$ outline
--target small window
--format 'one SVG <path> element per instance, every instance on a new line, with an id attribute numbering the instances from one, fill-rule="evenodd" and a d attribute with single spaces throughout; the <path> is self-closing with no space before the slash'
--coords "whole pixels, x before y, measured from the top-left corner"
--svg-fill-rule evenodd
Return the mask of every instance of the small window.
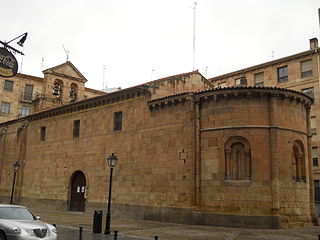
<path id="1" fill-rule="evenodd" d="M 4 87 L 4 91 L 11 92 L 13 91 L 13 81 L 7 80 L 5 80 Z"/>
<path id="2" fill-rule="evenodd" d="M 9 114 L 10 112 L 10 103 L 6 102 L 2 102 L 1 107 L 1 113 Z"/>
<path id="3" fill-rule="evenodd" d="M 46 135 L 46 127 L 41 127 L 40 132 L 40 139 L 41 141 L 45 141 Z"/>
<path id="4" fill-rule="evenodd" d="M 75 120 L 74 122 L 73 137 L 74 138 L 79 138 L 80 134 L 80 120 Z"/>
<path id="5" fill-rule="evenodd" d="M 307 95 L 311 97 L 314 97 L 314 89 L 315 88 L 312 87 L 308 88 L 302 89 L 302 92 Z"/>
<path id="6" fill-rule="evenodd" d="M 254 78 L 255 86 L 264 86 L 264 73 L 262 72 L 263 73 L 258 73 L 254 75 Z"/>
<path id="7" fill-rule="evenodd" d="M 122 130 L 122 112 L 115 112 L 114 115 L 114 131 L 118 131 Z"/>
<path id="8" fill-rule="evenodd" d="M 235 79 L 235 85 L 238 86 L 242 86 L 247 85 L 247 81 L 245 77 L 242 77 Z"/>
<path id="9" fill-rule="evenodd" d="M 32 100 L 33 86 L 34 85 L 27 85 L 26 83 L 23 95 L 23 100 L 26 101 L 30 101 Z"/>
<path id="10" fill-rule="evenodd" d="M 288 67 L 286 66 L 276 69 L 278 70 L 278 82 L 280 83 L 287 82 L 288 80 Z"/>
<path id="11" fill-rule="evenodd" d="M 313 166 L 316 167 L 318 166 L 318 148 L 316 147 L 312 147 L 312 154 Z"/>
<path id="12" fill-rule="evenodd" d="M 29 115 L 30 113 L 30 107 L 28 106 L 23 106 L 22 109 L 21 117 L 22 115 L 23 117 Z"/>
<path id="13" fill-rule="evenodd" d="M 317 132 L 316 119 L 315 117 L 312 117 L 310 118 L 311 132 L 312 135 L 317 135 Z"/>
<path id="14" fill-rule="evenodd" d="M 301 62 L 301 78 L 305 78 L 310 77 L 313 75 L 312 66 L 312 60 L 309 60 Z"/>
<path id="15" fill-rule="evenodd" d="M 223 88 L 227 87 L 226 82 L 222 82 L 217 85 L 222 88 Z"/>

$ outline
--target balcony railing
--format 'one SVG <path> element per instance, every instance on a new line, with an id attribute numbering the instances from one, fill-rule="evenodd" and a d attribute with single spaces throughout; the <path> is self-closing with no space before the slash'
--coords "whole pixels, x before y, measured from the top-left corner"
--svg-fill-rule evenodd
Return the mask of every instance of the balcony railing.
<path id="1" fill-rule="evenodd" d="M 307 71 L 301 72 L 301 78 L 305 78 L 310 77 L 313 75 L 313 71 L 311 70 Z"/>
<path id="2" fill-rule="evenodd" d="M 31 103 L 35 96 L 31 93 L 23 92 L 21 94 L 21 101 L 25 102 L 29 102 Z"/>

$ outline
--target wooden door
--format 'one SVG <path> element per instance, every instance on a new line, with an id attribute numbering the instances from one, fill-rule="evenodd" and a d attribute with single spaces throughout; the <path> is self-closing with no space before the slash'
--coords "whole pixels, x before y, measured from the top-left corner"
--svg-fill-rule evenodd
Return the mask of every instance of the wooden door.
<path id="1" fill-rule="evenodd" d="M 71 183 L 71 192 L 70 207 L 70 211 L 79 211 L 84 212 L 85 210 L 85 201 L 86 181 L 85 176 L 82 171 L 78 171 L 73 174 L 73 175 Z"/>

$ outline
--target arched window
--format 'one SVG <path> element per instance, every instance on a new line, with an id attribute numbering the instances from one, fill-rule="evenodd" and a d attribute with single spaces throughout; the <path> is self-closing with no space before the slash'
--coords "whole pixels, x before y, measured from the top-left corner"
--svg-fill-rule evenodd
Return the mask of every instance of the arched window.
<path id="1" fill-rule="evenodd" d="M 296 181 L 302 181 L 306 182 L 306 175 L 305 160 L 305 156 L 303 144 L 300 140 L 296 140 L 294 143 L 292 150 L 293 150 L 293 154 L 294 172 L 294 177 Z"/>
<path id="2" fill-rule="evenodd" d="M 225 180 L 251 180 L 251 151 L 249 142 L 245 138 L 241 137 L 232 137 L 228 139 L 225 145 Z"/>
<path id="3" fill-rule="evenodd" d="M 70 92 L 69 97 L 70 95 L 70 102 L 75 102 L 77 101 L 78 89 L 78 85 L 74 83 L 71 84 Z"/>
<path id="4" fill-rule="evenodd" d="M 54 82 L 54 83 L 52 94 L 53 95 L 55 99 L 62 99 L 63 93 L 62 95 L 63 91 L 63 81 L 58 79 L 57 78 Z"/>

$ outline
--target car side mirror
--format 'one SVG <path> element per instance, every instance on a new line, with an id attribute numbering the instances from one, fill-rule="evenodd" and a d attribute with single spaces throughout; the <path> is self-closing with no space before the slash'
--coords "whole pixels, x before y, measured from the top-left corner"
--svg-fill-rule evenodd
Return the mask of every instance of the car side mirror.
<path id="1" fill-rule="evenodd" d="M 36 216 L 36 220 L 40 220 L 41 219 L 40 216 Z"/>

